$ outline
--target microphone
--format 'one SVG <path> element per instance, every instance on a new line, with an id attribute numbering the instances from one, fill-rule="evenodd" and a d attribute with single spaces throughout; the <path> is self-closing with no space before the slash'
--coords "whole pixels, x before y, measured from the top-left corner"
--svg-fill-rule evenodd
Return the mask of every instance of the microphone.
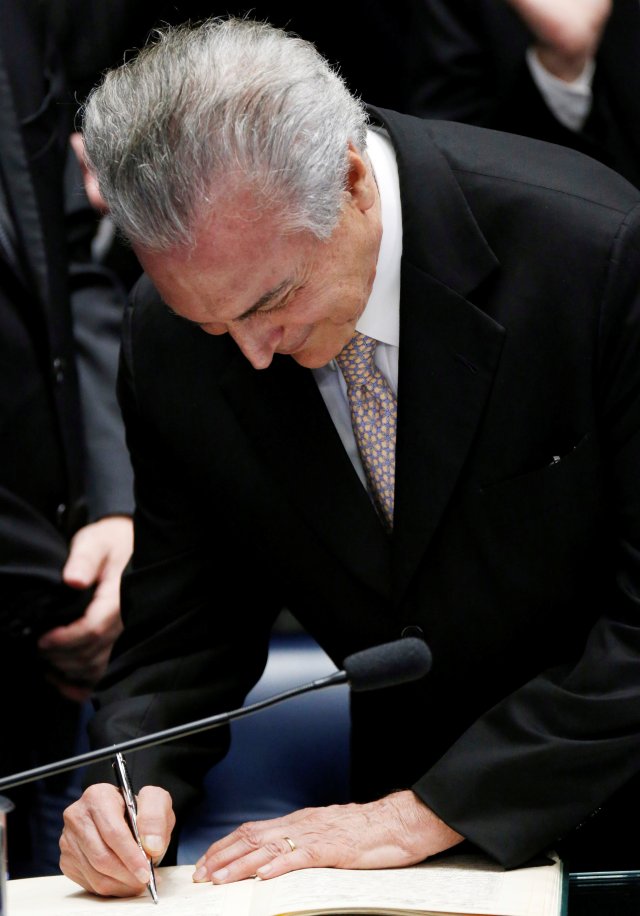
<path id="1" fill-rule="evenodd" d="M 432 660 L 431 652 L 425 642 L 415 637 L 407 637 L 369 648 L 350 655 L 343 662 L 343 669 L 324 677 L 238 709 L 218 714 L 136 738 L 130 739 L 36 768 L 0 778 L 0 791 L 35 781 L 42 778 L 76 769 L 86 765 L 113 758 L 116 754 L 148 748 L 237 720 L 288 699 L 327 687 L 347 683 L 354 692 L 392 687 L 420 679 L 430 671 Z"/>
<path id="2" fill-rule="evenodd" d="M 401 639 L 369 648 L 353 654 L 344 659 L 343 665 L 347 680 L 352 691 L 357 692 L 396 686 L 422 678 L 429 672 L 432 662 L 432 655 L 426 643 L 421 639 L 414 637 L 406 637 Z"/>

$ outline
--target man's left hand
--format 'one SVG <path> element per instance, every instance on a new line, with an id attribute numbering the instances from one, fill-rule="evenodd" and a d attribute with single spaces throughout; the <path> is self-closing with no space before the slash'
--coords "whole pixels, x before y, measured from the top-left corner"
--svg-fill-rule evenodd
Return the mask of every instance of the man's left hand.
<path id="1" fill-rule="evenodd" d="M 93 597 L 82 617 L 68 625 L 58 627 L 44 634 L 38 642 L 39 651 L 52 667 L 52 679 L 63 696 L 81 703 L 89 696 L 91 687 L 100 679 L 106 669 L 113 643 L 122 630 L 120 611 L 120 578 L 131 554 L 133 543 L 133 526 L 130 518 L 122 516 L 105 517 L 79 530 L 72 540 L 69 555 L 62 574 L 64 582 L 71 587 L 81 589 L 96 585 Z"/>
<path id="2" fill-rule="evenodd" d="M 196 866 L 194 881 L 212 881 L 217 884 L 232 882 L 256 875 L 261 878 L 272 878 L 294 870 L 312 867 L 329 867 L 357 869 L 399 867 L 417 863 L 462 841 L 463 837 L 438 818 L 412 791 L 405 790 L 367 804 L 353 804 L 303 809 L 281 818 L 244 824 L 228 836 L 212 844 Z"/>

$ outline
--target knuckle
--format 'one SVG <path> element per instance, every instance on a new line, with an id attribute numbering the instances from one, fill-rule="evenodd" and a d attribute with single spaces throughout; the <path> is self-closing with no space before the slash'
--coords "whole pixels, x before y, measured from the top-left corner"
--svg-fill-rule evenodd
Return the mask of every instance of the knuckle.
<path id="1" fill-rule="evenodd" d="M 262 845 L 262 848 L 269 853 L 269 855 L 275 858 L 276 857 L 291 851 L 289 845 L 283 841 L 270 841 Z"/>
<path id="2" fill-rule="evenodd" d="M 151 785 L 144 785 L 139 792 L 139 798 L 142 799 L 148 796 L 153 796 L 156 803 L 160 800 L 163 804 L 167 802 L 171 805 L 171 797 L 168 791 L 159 786 Z"/>
<path id="3" fill-rule="evenodd" d="M 79 820 L 78 807 L 81 803 L 79 800 L 67 808 L 63 813 L 64 830 L 61 839 L 66 836 L 64 831 L 69 830 L 74 830 L 77 821 Z"/>
<path id="4" fill-rule="evenodd" d="M 91 802 L 87 807 L 86 812 L 88 819 L 97 825 L 100 825 L 99 829 L 101 833 L 105 828 L 105 821 L 108 825 L 109 818 L 112 810 L 111 805 L 107 799 L 98 797 Z M 78 823 L 78 830 L 82 829 L 82 821 L 86 819 L 83 817 Z M 105 818 L 105 812 L 107 816 Z"/>
<path id="5" fill-rule="evenodd" d="M 114 892 L 114 882 L 107 876 L 102 874 L 98 874 L 94 876 L 92 883 L 94 892 L 102 896 L 112 896 Z"/>
<path id="6" fill-rule="evenodd" d="M 263 845 L 259 832 L 259 826 L 257 822 L 248 822 L 238 827 L 238 838 L 246 844 L 252 849 L 256 849 Z"/>
<path id="7" fill-rule="evenodd" d="M 120 826 L 120 823 L 116 824 L 109 822 L 102 825 L 101 832 L 103 839 L 110 848 L 112 848 L 117 844 L 118 840 L 123 834 L 123 830 Z M 102 856 L 102 850 L 99 855 Z M 123 827 L 125 826 L 123 820 Z"/>
<path id="8" fill-rule="evenodd" d="M 103 848 L 94 852 L 90 860 L 92 865 L 100 874 L 105 875 L 107 872 L 111 863 L 111 856 L 107 850 Z"/>
<path id="9" fill-rule="evenodd" d="M 81 804 L 84 800 L 90 804 L 102 798 L 104 794 L 105 784 L 101 783 L 95 783 L 88 787 L 77 804 Z"/>
<path id="10" fill-rule="evenodd" d="M 309 867 L 317 866 L 322 860 L 324 864 L 324 859 L 319 848 L 315 845 L 311 844 L 303 848 L 301 852 L 305 858 L 309 863 Z"/>

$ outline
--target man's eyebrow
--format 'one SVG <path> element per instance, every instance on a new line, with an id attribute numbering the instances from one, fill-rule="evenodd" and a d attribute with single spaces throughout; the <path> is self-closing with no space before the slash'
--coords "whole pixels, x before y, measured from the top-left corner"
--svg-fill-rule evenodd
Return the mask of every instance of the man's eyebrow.
<path id="1" fill-rule="evenodd" d="M 248 309 L 234 320 L 242 320 L 247 318 L 258 311 L 272 300 L 282 294 L 288 288 L 292 285 L 292 280 L 288 277 L 275 287 L 265 293 Z"/>
<path id="2" fill-rule="evenodd" d="M 172 317 L 182 320 L 199 327 L 203 326 L 203 323 L 201 323 L 182 315 L 177 312 L 170 306 L 166 303 L 164 303 L 165 307 Z"/>
<path id="3" fill-rule="evenodd" d="M 249 317 L 271 301 L 276 298 L 293 285 L 293 281 L 288 277 L 275 287 L 265 293 L 251 306 L 243 313 L 232 320 L 240 321 Z M 166 303 L 164 303 L 167 309 L 172 316 L 183 320 L 200 327 L 205 325 L 209 322 L 199 322 L 182 315 L 177 312 L 170 306 Z"/>

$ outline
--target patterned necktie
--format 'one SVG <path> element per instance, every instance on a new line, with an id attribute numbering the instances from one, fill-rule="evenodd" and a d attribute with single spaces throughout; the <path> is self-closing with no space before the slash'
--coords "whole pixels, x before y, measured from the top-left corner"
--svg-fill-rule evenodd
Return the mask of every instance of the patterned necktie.
<path id="1" fill-rule="evenodd" d="M 396 400 L 382 372 L 373 363 L 377 341 L 357 332 L 352 339 L 336 358 L 346 382 L 353 429 L 369 486 L 379 513 L 389 529 L 393 526 L 397 408 Z"/>

